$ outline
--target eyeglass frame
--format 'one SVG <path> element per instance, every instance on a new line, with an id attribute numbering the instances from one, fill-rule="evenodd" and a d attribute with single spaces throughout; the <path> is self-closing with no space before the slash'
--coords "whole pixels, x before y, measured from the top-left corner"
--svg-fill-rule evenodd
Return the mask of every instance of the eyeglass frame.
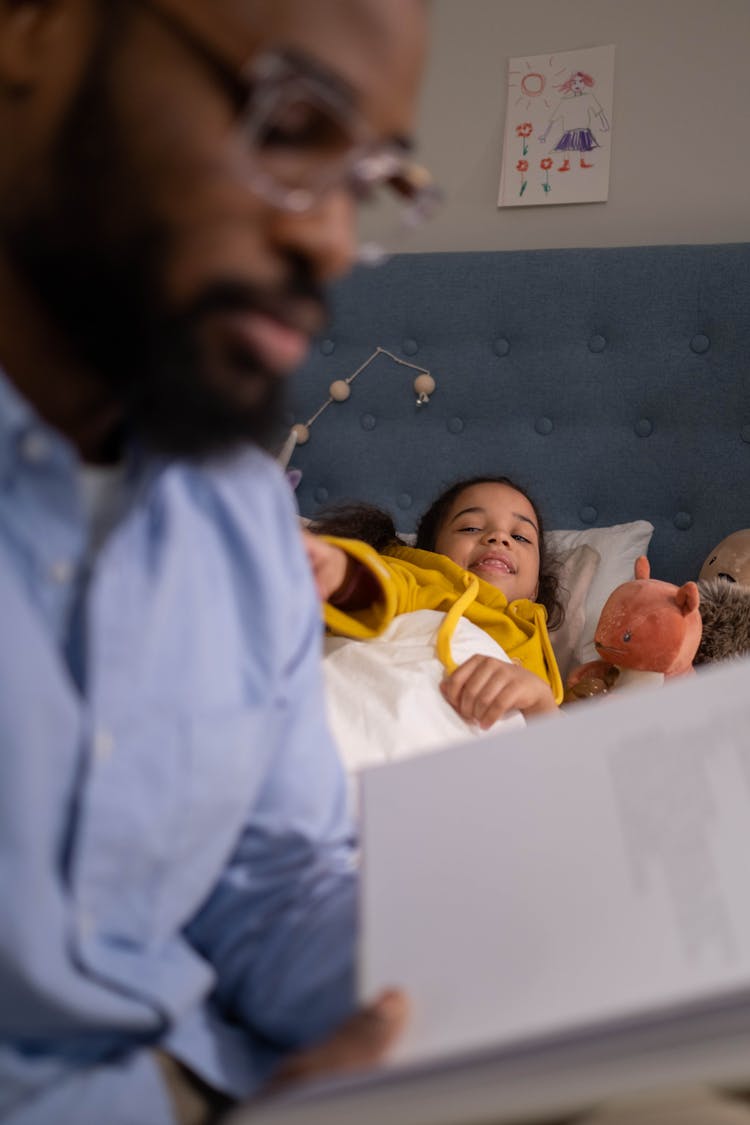
<path id="1" fill-rule="evenodd" d="M 251 163 L 250 186 L 257 195 L 280 210 L 295 214 L 304 214 L 314 209 L 329 192 L 346 186 L 358 202 L 362 202 L 376 186 L 389 186 L 404 202 L 404 220 L 407 225 L 418 225 L 431 215 L 442 198 L 427 169 L 411 158 L 406 148 L 396 141 L 379 142 L 373 138 L 365 123 L 345 97 L 343 83 L 337 84 L 335 76 L 321 73 L 312 61 L 288 51 L 267 50 L 239 67 L 225 57 L 219 47 L 209 41 L 168 3 L 164 5 L 157 0 L 138 0 L 144 7 L 204 61 L 229 89 L 247 136 Z M 318 185 L 306 187 L 287 187 L 263 171 L 252 158 L 257 153 L 256 136 L 259 126 L 258 104 L 268 100 L 274 88 L 283 84 L 296 83 L 299 89 L 336 116 L 351 134 L 351 146 L 337 169 L 331 168 L 328 175 L 321 174 Z M 366 246 L 364 257 L 374 262 L 379 256 L 374 247 Z"/>

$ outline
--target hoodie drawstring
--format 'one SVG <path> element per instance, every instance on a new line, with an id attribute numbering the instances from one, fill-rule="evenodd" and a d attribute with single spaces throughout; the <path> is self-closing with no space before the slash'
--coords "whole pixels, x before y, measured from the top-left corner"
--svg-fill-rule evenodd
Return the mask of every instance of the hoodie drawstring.
<path id="1" fill-rule="evenodd" d="M 449 676 L 459 667 L 452 657 L 450 645 L 451 638 L 459 620 L 463 615 L 465 610 L 475 601 L 479 591 L 479 582 L 478 577 L 466 574 L 467 588 L 446 614 L 437 634 L 436 647 L 437 655 Z"/>

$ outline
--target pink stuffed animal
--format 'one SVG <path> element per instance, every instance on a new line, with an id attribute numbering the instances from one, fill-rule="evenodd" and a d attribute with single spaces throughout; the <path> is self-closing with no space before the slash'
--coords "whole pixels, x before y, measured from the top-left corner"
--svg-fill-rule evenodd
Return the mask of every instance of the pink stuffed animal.
<path id="1" fill-rule="evenodd" d="M 595 634 L 594 644 L 601 659 L 581 665 L 568 676 L 565 698 L 566 702 L 608 692 L 616 685 L 656 678 L 660 680 L 693 672 L 693 658 L 701 641 L 702 623 L 699 607 L 699 591 L 695 582 L 690 581 L 680 586 L 650 578 L 650 566 L 644 555 L 635 562 L 635 579 L 617 586 L 604 605 Z"/>

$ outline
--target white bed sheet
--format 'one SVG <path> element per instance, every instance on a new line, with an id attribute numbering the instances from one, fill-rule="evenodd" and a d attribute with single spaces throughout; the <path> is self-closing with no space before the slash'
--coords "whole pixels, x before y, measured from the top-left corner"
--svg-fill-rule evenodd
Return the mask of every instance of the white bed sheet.
<path id="1" fill-rule="evenodd" d="M 445 616 L 438 611 L 422 610 L 398 616 L 381 636 L 364 642 L 337 637 L 326 637 L 324 666 L 329 717 L 345 768 L 351 773 L 368 766 L 427 752 L 474 736 L 479 738 L 499 730 L 515 730 L 525 725 L 524 715 L 515 710 L 486 732 L 462 719 L 444 699 L 438 687 L 445 674 L 435 650 L 436 634 Z M 464 618 L 459 621 L 451 641 L 452 656 L 459 665 L 476 652 L 509 661 L 505 651 L 481 629 Z"/>

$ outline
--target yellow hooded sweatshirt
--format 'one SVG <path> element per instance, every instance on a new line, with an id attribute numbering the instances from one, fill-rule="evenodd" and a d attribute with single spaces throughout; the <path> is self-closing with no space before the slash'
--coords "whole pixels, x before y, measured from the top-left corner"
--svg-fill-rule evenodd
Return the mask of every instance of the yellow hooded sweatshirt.
<path id="1" fill-rule="evenodd" d="M 326 536 L 327 541 L 339 547 L 366 567 L 377 581 L 381 591 L 381 597 L 365 609 L 349 613 L 328 603 L 324 607 L 324 622 L 332 633 L 359 639 L 367 639 L 379 635 L 397 615 L 424 609 L 443 611 L 447 615 L 437 637 L 437 654 L 449 674 L 457 668 L 450 652 L 450 638 L 461 615 L 481 628 L 499 644 L 510 658 L 549 683 L 557 704 L 562 700 L 563 686 L 546 625 L 547 613 L 543 606 L 528 599 L 519 599 L 509 603 L 501 590 L 472 574 L 441 554 L 404 546 L 389 547 L 382 555 L 363 542 Z"/>

